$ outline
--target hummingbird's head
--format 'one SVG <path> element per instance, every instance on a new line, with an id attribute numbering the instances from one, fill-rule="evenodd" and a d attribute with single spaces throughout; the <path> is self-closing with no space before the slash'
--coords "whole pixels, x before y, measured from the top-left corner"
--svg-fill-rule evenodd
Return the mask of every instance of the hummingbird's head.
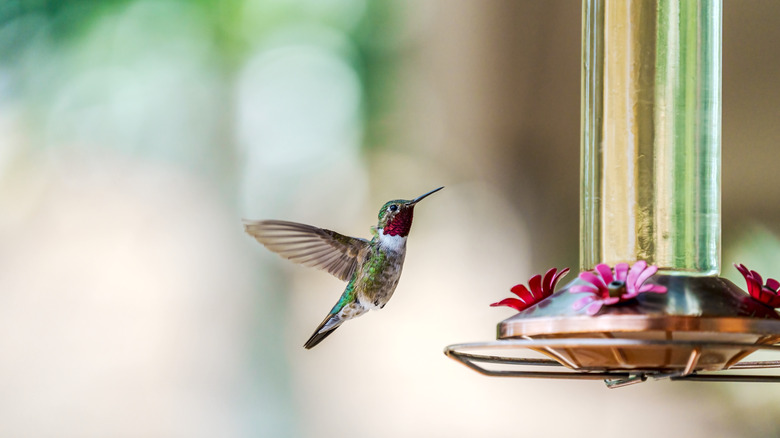
<path id="1" fill-rule="evenodd" d="M 420 201 L 426 197 L 444 188 L 440 187 L 416 198 L 412 200 L 393 200 L 384 204 L 380 210 L 378 215 L 379 221 L 377 227 L 378 230 L 385 235 L 406 237 L 411 227 L 413 216 L 414 206 Z"/>

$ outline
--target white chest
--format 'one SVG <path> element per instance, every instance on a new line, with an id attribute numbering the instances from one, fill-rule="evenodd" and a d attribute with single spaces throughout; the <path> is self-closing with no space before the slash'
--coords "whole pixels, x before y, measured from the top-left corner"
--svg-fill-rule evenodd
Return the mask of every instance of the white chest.
<path id="1" fill-rule="evenodd" d="M 403 252 L 405 249 L 406 241 L 407 237 L 398 236 L 386 235 L 379 229 L 379 243 L 382 248 L 387 251 L 399 252 Z"/>

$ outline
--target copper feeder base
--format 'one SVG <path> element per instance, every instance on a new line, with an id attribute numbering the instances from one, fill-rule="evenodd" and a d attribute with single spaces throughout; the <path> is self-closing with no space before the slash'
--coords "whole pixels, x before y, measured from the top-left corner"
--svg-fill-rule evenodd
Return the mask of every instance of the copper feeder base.
<path id="1" fill-rule="evenodd" d="M 481 372 L 472 365 L 479 361 L 514 365 L 563 366 L 575 372 L 525 372 L 517 377 L 564 377 L 579 374 L 586 378 L 604 378 L 615 387 L 628 382 L 643 381 L 648 375 L 681 378 L 699 373 L 741 368 L 768 368 L 780 366 L 779 362 L 739 362 L 757 349 L 780 350 L 774 344 L 780 340 L 780 316 L 772 309 L 755 300 L 728 280 L 718 277 L 656 275 L 651 282 L 667 286 L 667 294 L 643 294 L 631 303 L 602 308 L 598 315 L 592 317 L 571 307 L 583 295 L 570 293 L 566 290 L 582 281 L 575 280 L 546 300 L 498 324 L 498 342 L 454 345 L 445 349 L 446 354 Z M 479 349 L 529 349 L 550 357 L 554 361 L 500 356 L 479 356 L 461 351 Z"/>

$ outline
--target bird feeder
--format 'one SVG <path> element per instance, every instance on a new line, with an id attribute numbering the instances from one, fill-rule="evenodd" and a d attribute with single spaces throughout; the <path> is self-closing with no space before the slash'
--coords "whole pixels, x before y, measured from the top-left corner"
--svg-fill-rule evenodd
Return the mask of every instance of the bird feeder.
<path id="1" fill-rule="evenodd" d="M 654 378 L 720 381 L 778 381 L 778 376 L 767 374 L 735 374 L 733 370 L 779 367 L 780 361 L 743 361 L 751 353 L 764 349 L 775 355 L 780 348 L 780 316 L 766 299 L 755 299 L 763 293 L 774 296 L 779 284 L 772 279 L 765 287 L 759 275 L 741 267 L 751 289 L 750 295 L 720 275 L 721 0 L 583 0 L 582 17 L 580 256 L 580 276 L 552 294 L 556 278 L 550 275 L 531 281 L 530 288 L 551 294 L 498 324 L 497 341 L 451 345 L 444 350 L 448 356 L 485 375 L 605 380 L 613 388 Z"/>

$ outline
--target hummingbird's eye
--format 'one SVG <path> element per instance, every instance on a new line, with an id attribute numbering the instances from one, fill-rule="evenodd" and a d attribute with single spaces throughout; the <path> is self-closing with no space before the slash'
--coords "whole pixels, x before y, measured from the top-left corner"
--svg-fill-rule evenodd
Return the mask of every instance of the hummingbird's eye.
<path id="1" fill-rule="evenodd" d="M 389 206 L 389 211 L 394 212 L 398 210 L 398 205 L 394 204 L 393 204 Z"/>

